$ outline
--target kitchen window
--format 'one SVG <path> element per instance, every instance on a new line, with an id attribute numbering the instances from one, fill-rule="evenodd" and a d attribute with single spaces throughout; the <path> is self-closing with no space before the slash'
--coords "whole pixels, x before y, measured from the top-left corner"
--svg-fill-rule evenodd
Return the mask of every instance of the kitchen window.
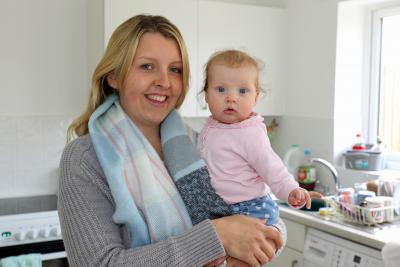
<path id="1" fill-rule="evenodd" d="M 368 129 L 368 142 L 375 143 L 379 138 L 386 147 L 388 163 L 388 168 L 400 169 L 400 69 L 400 36 L 399 32 L 400 26 L 400 7 L 384 9 L 374 11 L 372 19 L 372 33 L 370 81 L 369 104 Z"/>

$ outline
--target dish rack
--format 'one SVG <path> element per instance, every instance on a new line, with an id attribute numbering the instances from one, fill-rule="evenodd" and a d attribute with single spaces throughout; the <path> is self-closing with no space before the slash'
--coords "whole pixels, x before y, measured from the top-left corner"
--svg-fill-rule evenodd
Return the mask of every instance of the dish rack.
<path id="1" fill-rule="evenodd" d="M 328 201 L 329 205 L 334 208 L 336 216 L 339 216 L 343 219 L 350 222 L 365 225 L 371 225 L 378 224 L 386 222 L 391 222 L 396 220 L 400 220 L 400 205 L 388 206 L 376 208 L 372 208 L 341 202 L 337 199 L 333 198 Z"/>

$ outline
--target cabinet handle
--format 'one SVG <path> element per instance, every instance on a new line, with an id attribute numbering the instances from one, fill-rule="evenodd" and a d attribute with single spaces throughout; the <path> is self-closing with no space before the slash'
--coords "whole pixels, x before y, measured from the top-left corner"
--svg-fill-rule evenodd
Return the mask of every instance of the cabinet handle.
<path id="1" fill-rule="evenodd" d="M 292 267 L 293 267 L 297 266 L 298 262 L 298 260 L 293 260 L 291 266 Z"/>

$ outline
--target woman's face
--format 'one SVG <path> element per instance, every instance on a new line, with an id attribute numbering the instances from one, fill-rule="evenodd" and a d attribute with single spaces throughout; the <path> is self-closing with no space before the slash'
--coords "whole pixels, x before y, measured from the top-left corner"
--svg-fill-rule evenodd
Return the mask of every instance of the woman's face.
<path id="1" fill-rule="evenodd" d="M 158 33 L 145 33 L 140 39 L 134 59 L 130 70 L 127 76 L 125 86 L 119 91 L 121 106 L 128 115 L 139 128 L 158 126 L 175 106 L 183 90 L 182 59 L 179 47 L 176 41 L 172 39 L 168 39 Z M 113 88 L 117 88 L 117 82 L 112 74 L 108 76 L 108 82 Z"/>

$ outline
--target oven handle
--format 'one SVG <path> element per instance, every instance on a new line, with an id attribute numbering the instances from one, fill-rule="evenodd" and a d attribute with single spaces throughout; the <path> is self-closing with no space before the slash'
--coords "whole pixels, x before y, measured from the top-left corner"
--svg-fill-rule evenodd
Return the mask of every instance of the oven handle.
<path id="1" fill-rule="evenodd" d="M 64 251 L 60 251 L 62 252 L 55 252 L 51 253 L 41 254 L 42 261 L 46 261 L 56 259 L 66 258 L 67 256 L 66 252 Z"/>

